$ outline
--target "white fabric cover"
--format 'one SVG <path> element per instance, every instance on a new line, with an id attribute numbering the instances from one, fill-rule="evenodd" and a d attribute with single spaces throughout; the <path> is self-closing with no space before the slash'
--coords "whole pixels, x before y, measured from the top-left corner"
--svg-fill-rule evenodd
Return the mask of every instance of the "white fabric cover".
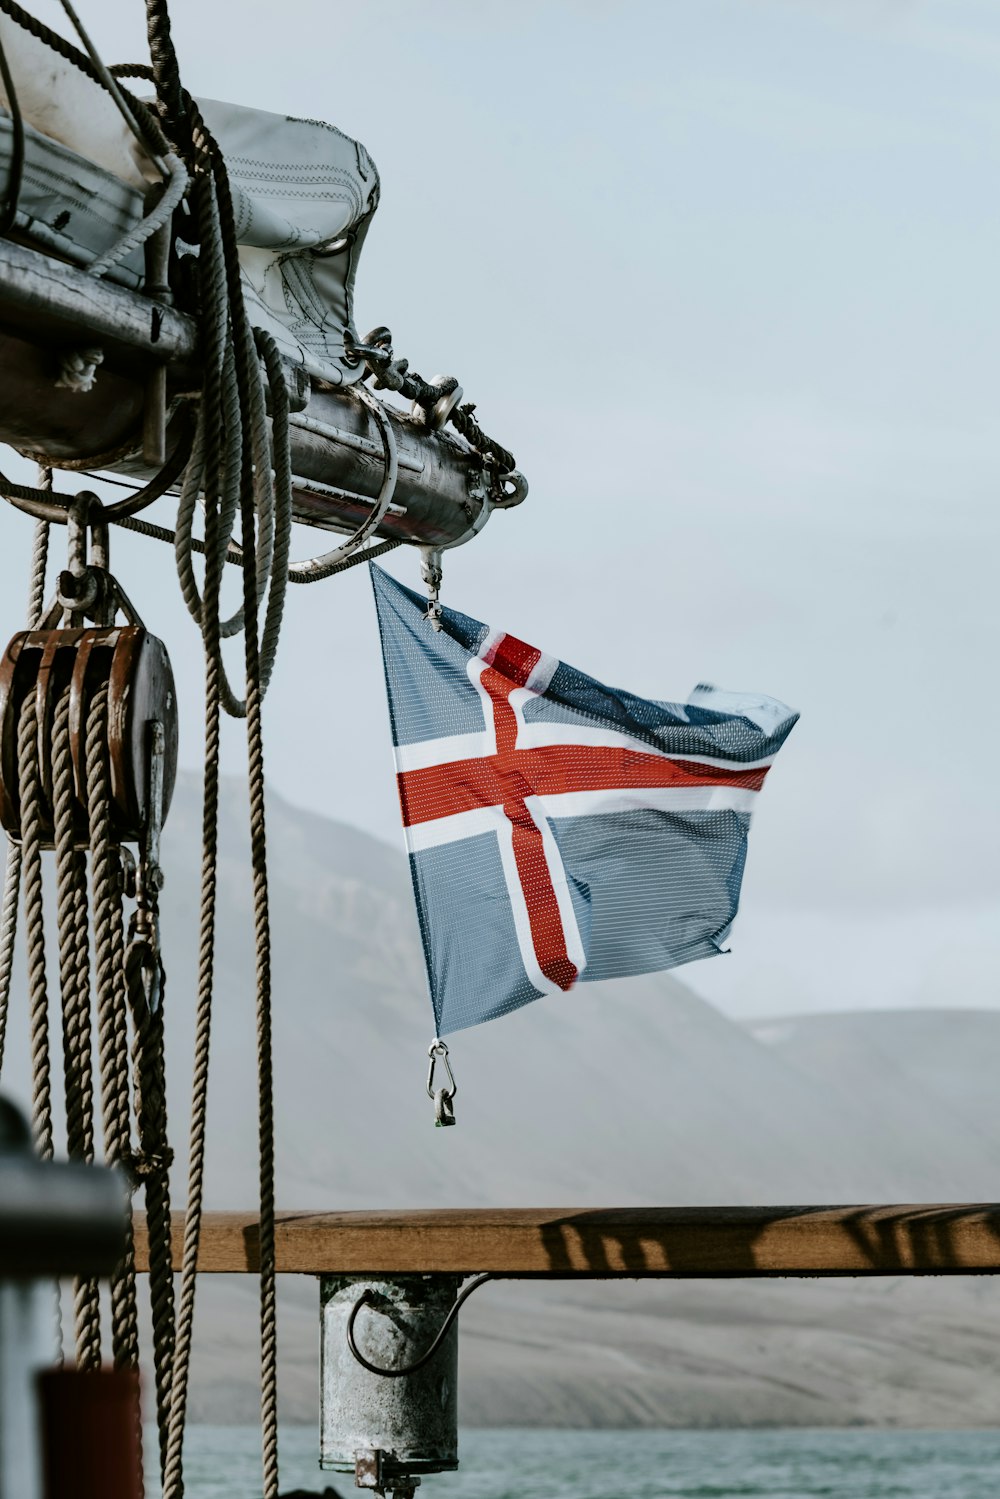
<path id="1" fill-rule="evenodd" d="M 143 195 L 118 177 L 26 124 L 24 164 L 16 229 L 43 250 L 85 268 L 130 231 L 142 216 Z M 111 270 L 107 278 L 136 291 L 142 288 L 145 278 L 143 250 L 137 249 Z M 0 109 L 0 202 L 5 201 L 10 177 L 13 137 L 11 117 Z"/>
<path id="2" fill-rule="evenodd" d="M 119 111 L 108 92 L 4 14 L 0 12 L 0 40 L 6 56 L 24 120 L 36 130 L 66 146 L 141 192 L 148 181 L 156 181 L 157 174 L 133 135 L 125 126 Z M 0 80 L 0 102 L 9 105 Z"/>
<path id="3" fill-rule="evenodd" d="M 230 174 L 244 282 L 252 322 L 270 329 L 287 353 L 302 360 L 310 370 L 337 383 L 352 381 L 365 371 L 350 367 L 343 358 L 345 329 L 354 334 L 352 300 L 358 258 L 379 196 L 379 175 L 365 148 L 332 126 L 209 100 L 198 100 L 205 121 L 222 148 Z"/>
<path id="4" fill-rule="evenodd" d="M 345 332 L 353 333 L 352 296 L 358 257 L 379 196 L 379 175 L 365 148 L 330 125 L 208 100 L 198 101 L 206 123 L 223 150 L 230 173 L 245 294 L 252 324 L 270 329 L 284 353 L 314 374 L 338 384 L 352 382 L 364 372 L 344 359 Z M 2 14 L 0 32 L 26 125 L 26 161 L 19 226 L 43 246 L 85 266 L 142 217 L 142 188 L 155 173 L 106 92 Z M 0 115 L 0 199 L 4 192 L 10 161 L 10 124 Z M 142 285 L 142 255 L 140 251 L 110 276 L 131 286 Z"/>

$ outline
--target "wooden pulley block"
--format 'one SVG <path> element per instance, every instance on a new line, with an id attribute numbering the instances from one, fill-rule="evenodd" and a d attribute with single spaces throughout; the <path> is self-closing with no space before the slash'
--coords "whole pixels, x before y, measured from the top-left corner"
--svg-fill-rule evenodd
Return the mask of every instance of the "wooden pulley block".
<path id="1" fill-rule="evenodd" d="M 110 769 L 113 831 L 120 841 L 139 841 L 144 835 L 150 812 L 151 725 L 158 720 L 164 731 L 162 819 L 167 815 L 176 776 L 178 729 L 176 694 L 171 666 L 164 644 L 139 625 L 26 631 L 13 636 L 0 662 L 0 823 L 15 842 L 21 837 L 18 735 L 22 705 L 30 692 L 35 696 L 38 731 L 37 756 L 43 791 L 43 839 L 52 843 L 51 743 L 56 706 L 65 692 L 69 692 L 69 723 L 80 842 L 88 843 L 86 742 L 88 718 L 96 691 L 108 684 L 108 731 L 105 749 Z"/>

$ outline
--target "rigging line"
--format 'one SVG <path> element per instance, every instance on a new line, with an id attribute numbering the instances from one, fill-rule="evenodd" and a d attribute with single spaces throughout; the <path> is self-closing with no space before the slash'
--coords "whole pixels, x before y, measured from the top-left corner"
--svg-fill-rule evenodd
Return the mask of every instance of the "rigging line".
<path id="1" fill-rule="evenodd" d="M 216 510 L 210 496 L 206 495 L 206 559 L 203 632 L 205 637 L 205 771 L 203 801 L 199 950 L 187 1198 L 182 1259 L 182 1273 L 168 1419 L 167 1448 L 163 1479 L 163 1499 L 183 1499 L 183 1451 L 204 1188 L 206 1128 L 215 958 L 221 708 L 218 615 L 221 557 L 216 541 Z"/>
<path id="2" fill-rule="evenodd" d="M 56 871 L 59 968 L 62 1010 L 67 1152 L 70 1158 L 92 1165 L 94 1158 L 93 1089 L 89 947 L 87 932 L 86 859 L 77 851 L 76 802 L 72 747 L 70 737 L 70 686 L 61 692 L 52 722 L 50 767 Z M 100 1289 L 94 1277 L 75 1277 L 74 1287 L 77 1363 L 79 1369 L 98 1370 L 101 1364 Z"/>
<path id="3" fill-rule="evenodd" d="M 109 1164 L 126 1165 L 130 1155 L 128 1049 L 121 898 L 121 869 L 119 847 L 114 840 L 111 822 L 111 790 L 107 755 L 109 690 L 106 683 L 95 692 L 87 717 L 85 740 L 86 788 L 92 858 L 91 874 L 94 930 L 94 960 L 98 1015 L 98 1050 L 101 1080 L 104 1155 Z M 124 1255 L 112 1278 L 111 1288 L 113 1357 L 116 1368 L 138 1366 L 138 1328 L 131 1205 L 129 1201 Z"/>
<path id="4" fill-rule="evenodd" d="M 323 574 L 324 579 L 382 555 L 404 544 L 400 538 L 391 538 L 359 550 Z M 136 517 L 123 517 L 112 520 L 116 525 L 170 545 L 176 545 L 176 533 L 168 528 Z M 236 541 L 230 541 L 228 549 L 222 560 L 229 565 L 242 566 L 242 551 Z M 289 571 L 288 579 L 290 583 L 306 584 L 321 580 L 313 576 L 304 576 Z M 192 537 L 190 543 L 191 550 L 201 555 L 205 555 L 205 543 L 200 538 Z"/>
<path id="5" fill-rule="evenodd" d="M 0 1073 L 2 1073 L 13 968 L 13 956 L 21 889 L 22 856 L 20 847 L 8 840 L 2 900 L 0 907 Z M 36 521 L 34 533 L 28 594 L 27 623 L 29 630 L 36 626 L 43 612 L 48 558 L 49 527 L 46 521 Z M 42 469 L 39 476 L 40 485 L 51 486 L 52 474 L 50 469 Z"/>
<path id="6" fill-rule="evenodd" d="M 119 239 L 106 252 L 86 266 L 86 274 L 99 279 L 139 248 L 173 218 L 174 212 L 180 205 L 187 190 L 189 180 L 185 166 L 177 155 L 171 151 L 162 164 L 165 175 L 162 195 L 137 224 Z"/>
<path id="7" fill-rule="evenodd" d="M 162 496 L 173 484 L 187 465 L 195 422 L 188 417 L 173 450 L 163 467 L 149 482 L 132 492 L 131 496 L 104 508 L 103 521 L 120 523 Z M 64 525 L 75 497 L 55 492 L 52 485 L 52 469 L 42 469 L 48 476 L 48 482 L 37 487 L 21 485 L 0 474 L 0 494 L 22 510 L 40 520 Z M 0 11 L 4 6 L 4 0 L 0 0 Z"/>
<path id="8" fill-rule="evenodd" d="M 53 1159 L 53 1140 L 51 1101 L 51 1067 L 48 1011 L 49 1007 L 45 958 L 44 914 L 41 857 L 42 827 L 42 791 L 37 757 L 38 735 L 35 694 L 29 693 L 22 704 L 18 729 L 18 790 L 20 805 L 22 866 L 27 950 L 32 1074 L 32 1123 L 36 1151 L 43 1160 Z"/>
<path id="9" fill-rule="evenodd" d="M 130 1116 L 127 1025 L 124 971 L 121 846 L 115 839 L 112 823 L 109 754 L 109 686 L 105 683 L 95 691 L 87 715 L 84 739 L 85 775 L 93 893 L 95 966 L 105 1159 L 111 1164 L 127 1165 L 130 1155 Z M 111 1279 L 112 1349 L 115 1369 L 138 1369 L 140 1357 L 132 1200 L 130 1192 L 127 1199 L 123 1253 Z M 136 1444 L 142 1450 L 141 1414 L 137 1408 Z"/>
<path id="10" fill-rule="evenodd" d="M 278 1499 L 277 1354 L 274 1165 L 274 1137 L 270 904 L 268 883 L 262 705 L 265 683 L 262 667 L 262 645 L 258 635 L 258 604 L 254 494 L 250 484 L 243 484 L 241 495 L 245 626 L 246 705 L 251 852 L 255 946 L 258 1090 L 260 1323 L 261 1363 L 261 1420 L 264 1499 Z M 264 645 L 266 649 L 272 602 L 270 598 L 264 626 Z M 277 353 L 265 343 L 265 359 Z"/>
<path id="11" fill-rule="evenodd" d="M 275 502 L 260 363 L 243 300 L 232 199 L 225 163 L 213 140 L 211 154 L 237 378 L 247 397 L 250 421 L 250 444 L 244 446 L 240 506 L 242 524 L 247 737 L 256 981 L 260 1195 L 259 1259 L 260 1263 L 261 1404 L 263 1499 L 277 1499 L 279 1489 L 275 1248 L 273 1079 L 271 1038 L 271 948 L 266 833 L 263 739 L 261 712 L 264 693 L 257 615 L 261 599 L 261 571 L 258 565 L 256 528 L 259 523 L 261 553 L 271 552 Z M 266 646 L 272 602 L 269 598 L 264 627 Z M 272 630 L 280 625 L 280 596 Z M 225 693 L 229 688 L 222 673 L 219 683 Z"/>
<path id="12" fill-rule="evenodd" d="M 261 644 L 259 665 L 262 695 L 267 691 L 275 661 L 290 573 L 290 554 L 293 512 L 292 507 L 292 473 L 289 390 L 282 359 L 277 343 L 270 333 L 257 329 L 254 339 L 264 360 L 271 397 L 274 462 L 274 504 L 275 526 L 274 546 L 271 564 L 271 580 Z"/>
<path id="13" fill-rule="evenodd" d="M 139 486 L 120 479 L 112 478 L 102 472 L 82 470 L 75 470 L 83 477 L 89 478 L 96 482 L 108 484 L 125 489 L 134 494 L 139 491 Z"/>

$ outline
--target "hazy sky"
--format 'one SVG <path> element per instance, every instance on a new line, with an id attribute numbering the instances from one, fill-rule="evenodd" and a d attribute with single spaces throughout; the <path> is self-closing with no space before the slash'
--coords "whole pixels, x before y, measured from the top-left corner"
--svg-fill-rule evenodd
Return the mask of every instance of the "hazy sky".
<path id="1" fill-rule="evenodd" d="M 734 1015 L 849 1005 L 1000 1003 L 995 975 L 1000 937 L 996 571 L 1000 349 L 1000 8 L 991 0 L 680 0 L 337 3 L 173 0 L 175 38 L 191 91 L 331 121 L 363 139 L 380 168 L 384 192 L 358 275 L 357 316 L 361 329 L 386 321 L 418 370 L 458 374 L 488 429 L 513 448 L 533 487 L 521 509 L 496 516 L 478 542 L 447 557 L 445 601 L 518 634 L 600 677 L 653 697 L 683 697 L 699 679 L 778 695 L 803 713 L 758 809 L 733 957 L 689 967 L 683 977 Z M 370 587 L 362 571 L 292 595 L 270 706 L 269 777 L 289 799 L 396 840 L 400 837 Z M 199 760 L 197 634 L 181 609 L 167 551 L 115 537 L 121 580 L 170 647 L 183 687 L 185 763 Z M 138 0 L 87 0 L 81 11 L 110 60 L 145 56 Z M 29 524 L 6 516 L 0 570 L 11 630 L 19 623 Z M 396 552 L 390 569 L 412 584 L 417 558 Z M 229 734 L 226 763 L 239 767 L 239 737 Z M 324 549 L 303 532 L 297 554 Z"/>

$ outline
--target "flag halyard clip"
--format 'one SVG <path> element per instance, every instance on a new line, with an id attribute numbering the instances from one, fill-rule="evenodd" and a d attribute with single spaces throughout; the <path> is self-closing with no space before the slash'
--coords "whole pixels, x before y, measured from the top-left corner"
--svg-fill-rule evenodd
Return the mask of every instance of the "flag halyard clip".
<path id="1" fill-rule="evenodd" d="M 435 632 L 439 632 L 443 629 L 442 608 L 440 601 L 440 591 L 443 575 L 441 549 L 428 547 L 422 548 L 421 577 L 428 589 L 428 607 L 422 618 L 430 623 Z"/>
<path id="2" fill-rule="evenodd" d="M 453 1103 L 457 1087 L 450 1063 L 448 1047 L 439 1037 L 435 1037 L 428 1049 L 429 1065 L 427 1080 L 427 1093 L 434 1103 L 435 1115 L 435 1127 L 453 1126 L 456 1122 Z M 447 1076 L 447 1085 L 435 1088 L 435 1074 L 439 1063 Z"/>

